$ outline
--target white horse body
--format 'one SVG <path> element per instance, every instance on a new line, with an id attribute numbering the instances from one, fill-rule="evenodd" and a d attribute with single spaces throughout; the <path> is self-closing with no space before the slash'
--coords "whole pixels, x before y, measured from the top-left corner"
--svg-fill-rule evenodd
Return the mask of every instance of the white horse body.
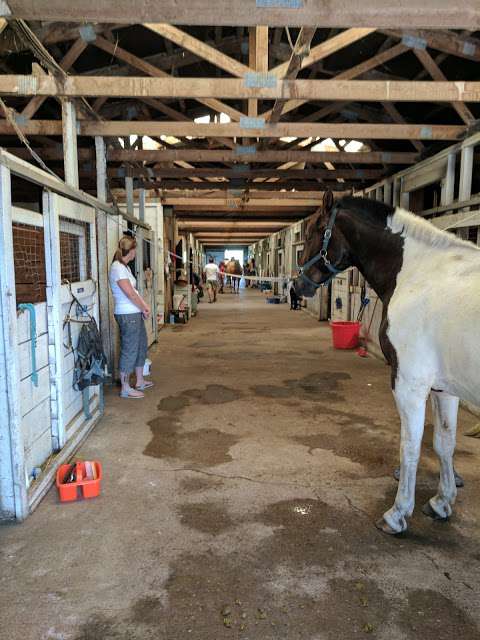
<path id="1" fill-rule="evenodd" d="M 399 374 L 411 377 L 419 387 L 443 391 L 480 405 L 480 378 L 478 371 L 480 360 L 480 341 L 477 329 L 480 318 L 480 250 L 475 246 L 436 229 L 419 218 L 403 210 L 397 209 L 389 226 L 396 232 L 400 224 L 403 228 L 404 243 L 403 266 L 397 277 L 396 287 L 388 307 L 389 330 L 388 335 L 398 354 Z"/>
<path id="2" fill-rule="evenodd" d="M 480 378 L 478 371 L 480 360 L 480 340 L 477 328 L 480 317 L 480 250 L 474 245 L 439 230 L 420 218 L 397 208 L 388 221 L 388 227 L 395 233 L 400 233 L 404 240 L 402 269 L 398 272 L 395 289 L 388 305 L 387 315 L 388 323 L 387 335 L 397 354 L 398 364 L 394 393 L 401 420 L 401 468 L 399 488 L 394 506 L 384 514 L 385 529 L 395 534 L 407 528 L 406 519 L 413 512 L 416 474 L 424 426 L 426 401 L 431 391 L 434 417 L 434 448 L 440 460 L 440 481 L 437 494 L 426 505 L 427 512 L 434 517 L 445 518 L 449 516 L 456 496 L 453 463 L 459 397 L 480 406 Z"/>

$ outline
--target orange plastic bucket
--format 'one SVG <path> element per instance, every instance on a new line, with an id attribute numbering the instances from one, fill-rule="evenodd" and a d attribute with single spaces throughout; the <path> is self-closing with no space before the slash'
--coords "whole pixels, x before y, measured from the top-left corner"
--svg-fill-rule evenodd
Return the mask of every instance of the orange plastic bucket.
<path id="1" fill-rule="evenodd" d="M 74 501 L 80 497 L 87 498 L 92 498 L 100 495 L 100 490 L 102 475 L 102 467 L 99 461 L 91 461 L 95 468 L 95 479 L 91 479 L 87 478 L 85 462 L 75 462 L 76 480 L 67 484 L 66 479 L 72 469 L 72 465 L 69 464 L 61 465 L 57 471 L 56 478 L 56 484 L 61 502 Z"/>
<path id="2" fill-rule="evenodd" d="M 345 321 L 335 321 L 330 323 L 332 330 L 332 339 L 334 348 L 339 349 L 353 349 L 357 347 L 359 342 L 359 336 L 361 324 L 360 322 Z"/>

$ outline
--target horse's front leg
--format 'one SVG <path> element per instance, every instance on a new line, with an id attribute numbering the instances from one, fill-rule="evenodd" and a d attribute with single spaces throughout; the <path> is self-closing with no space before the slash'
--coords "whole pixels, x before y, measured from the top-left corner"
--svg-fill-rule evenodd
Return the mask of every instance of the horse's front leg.
<path id="1" fill-rule="evenodd" d="M 394 395 L 401 422 L 400 471 L 399 484 L 394 505 L 384 514 L 382 519 L 376 525 L 385 532 L 391 534 L 401 533 L 407 529 L 407 523 L 406 518 L 412 515 L 414 509 L 416 476 L 419 459 L 424 428 L 426 400 L 428 395 L 428 389 L 420 390 L 417 385 L 408 383 L 404 380 L 397 378 Z"/>
<path id="2" fill-rule="evenodd" d="M 453 462 L 453 456 L 455 447 L 459 399 L 443 392 L 432 392 L 432 405 L 434 421 L 434 449 L 439 459 L 440 465 L 440 476 L 437 494 L 424 506 L 423 510 L 425 514 L 437 519 L 446 519 L 452 514 L 451 506 L 455 501 L 457 493 Z"/>

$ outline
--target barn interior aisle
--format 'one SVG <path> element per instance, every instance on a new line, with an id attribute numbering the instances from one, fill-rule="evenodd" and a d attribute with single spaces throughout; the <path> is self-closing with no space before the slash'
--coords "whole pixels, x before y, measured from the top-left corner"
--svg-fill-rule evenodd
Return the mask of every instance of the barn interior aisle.
<path id="1" fill-rule="evenodd" d="M 478 582 L 480 522 L 480 441 L 461 435 L 477 421 L 471 414 L 461 411 L 456 466 L 469 488 L 460 491 L 453 521 L 443 525 L 421 515 L 420 506 L 435 493 L 438 466 L 433 453 L 429 418 L 419 474 L 416 511 L 406 537 L 390 538 L 375 530 L 374 522 L 392 501 L 397 485 L 391 474 L 397 463 L 399 431 L 386 365 L 376 358 L 358 358 L 353 351 L 333 351 L 327 322 L 320 324 L 306 313 L 290 311 L 287 305 L 267 305 L 259 291 L 242 289 L 238 297 L 226 292 L 215 305 L 200 304 L 198 317 L 188 325 L 165 326 L 151 355 L 154 386 L 143 403 L 124 402 L 112 391 L 107 397 L 105 416 L 77 453 L 81 459 L 101 459 L 105 473 L 101 498 L 60 505 L 54 488 L 24 524 L 0 526 L 2 636 L 11 640 L 65 639 L 74 640 L 216 638 L 344 640 L 369 634 L 374 638 L 477 639 L 480 633 Z"/>

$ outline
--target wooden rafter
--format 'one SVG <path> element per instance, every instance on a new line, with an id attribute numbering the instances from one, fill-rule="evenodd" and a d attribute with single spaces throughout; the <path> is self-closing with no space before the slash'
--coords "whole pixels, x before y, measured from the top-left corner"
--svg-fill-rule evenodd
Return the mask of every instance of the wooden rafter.
<path id="1" fill-rule="evenodd" d="M 229 99 L 246 99 L 250 98 L 272 100 L 297 96 L 301 99 L 310 101 L 329 100 L 416 102 L 480 102 L 480 82 L 475 81 L 455 82 L 412 81 L 330 80 L 280 80 L 273 86 L 252 87 L 242 79 L 230 78 L 136 77 L 118 78 L 113 85 L 109 77 L 94 77 L 72 76 L 61 80 L 48 76 L 14 75 L 0 75 L 0 95 L 23 96 L 31 97 L 36 95 L 69 97 L 94 96 L 127 97 L 167 97 L 204 99 L 210 96 Z"/>
<path id="2" fill-rule="evenodd" d="M 59 65 L 65 72 L 71 69 L 71 68 L 75 62 L 87 47 L 87 43 L 79 37 L 73 44 L 59 63 Z M 20 114 L 26 118 L 32 118 L 47 98 L 46 96 L 39 96 L 32 98 L 22 111 Z"/>
<path id="3" fill-rule="evenodd" d="M 268 55 L 268 26 L 258 26 L 256 27 L 251 27 L 249 31 L 249 65 L 252 70 L 259 73 L 267 73 L 268 71 L 269 60 Z M 248 102 L 248 117 L 256 117 L 258 114 L 258 101 L 251 98 Z"/>
<path id="4" fill-rule="evenodd" d="M 304 162 L 315 165 L 333 161 L 337 164 L 380 164 L 411 165 L 419 160 L 419 154 L 407 152 L 338 152 L 328 151 L 322 152 L 302 151 L 297 149 L 277 150 L 269 150 L 239 155 L 234 150 L 184 149 L 135 150 L 117 149 L 107 148 L 107 159 L 111 162 L 136 162 L 157 163 L 161 162 L 214 163 L 265 163 L 272 164 L 289 163 L 293 165 Z M 42 149 L 42 158 L 49 161 L 63 161 L 63 151 L 53 147 Z M 94 160 L 94 154 L 90 149 L 78 148 L 78 154 L 79 160 L 88 162 Z M 30 159 L 29 152 L 23 148 L 9 148 L 6 150 L 21 158 Z"/>
<path id="5" fill-rule="evenodd" d="M 342 123 L 321 123 L 283 122 L 261 128 L 246 128 L 236 123 L 219 123 L 201 124 L 189 122 L 155 121 L 139 121 L 135 120 L 121 121 L 95 121 L 83 120 L 78 123 L 78 136 L 128 136 L 132 135 L 147 136 L 170 136 L 183 137 L 187 136 L 213 138 L 236 138 L 244 136 L 259 138 L 276 138 L 289 137 L 306 138 L 310 137 L 329 138 L 348 138 L 360 140 L 370 139 L 423 140 L 457 140 L 466 132 L 465 126 L 451 125 L 394 124 Z M 19 125 L 26 135 L 61 135 L 62 123 L 57 120 L 32 120 Z M 0 122 L 0 133 L 9 135 L 13 132 L 11 125 L 6 122 Z"/>
<path id="6" fill-rule="evenodd" d="M 393 29 L 389 30 L 383 30 L 383 33 L 398 38 L 409 38 L 410 40 L 417 41 L 419 45 L 426 45 L 431 48 L 448 54 L 477 62 L 480 62 L 480 40 L 470 37 L 463 36 L 449 31 L 444 31 L 436 30 L 432 29 L 400 30 Z M 471 31 L 475 30 L 475 20 L 470 26 L 466 25 L 465 28 Z M 480 15 L 477 8 L 477 17 Z"/>
<path id="7" fill-rule="evenodd" d="M 169 78 L 174 79 L 170 75 L 146 61 L 101 37 L 97 37 L 94 44 L 111 55 L 123 61 L 129 65 L 143 72 L 148 76 L 159 78 Z M 217 100 L 205 98 L 198 101 L 204 105 L 215 111 L 227 113 L 233 120 L 239 120 L 243 113 L 239 112 L 228 105 Z M 190 96 L 183 96 L 188 98 Z"/>
<path id="8" fill-rule="evenodd" d="M 367 3 L 345 2 L 332 3 L 314 2 L 305 2 L 293 9 L 285 3 L 277 6 L 261 5 L 254 0 L 235 2 L 231 0 L 191 0 L 187 3 L 180 3 L 176 0 L 163 0 L 159 3 L 148 0 L 118 0 L 114 3 L 106 2 L 100 3 L 96 0 L 84 0 L 80 3 L 67 3 L 63 0 L 10 0 L 1 4 L 8 17 L 44 21 L 83 22 L 87 21 L 111 23 L 164 22 L 173 24 L 241 26 L 254 26 L 258 24 L 267 24 L 271 26 L 309 26 L 313 24 L 337 28 L 351 25 L 374 26 L 385 28 L 426 28 L 479 29 L 478 0 L 465 0 L 460 4 L 442 0 L 425 0 L 420 4 L 415 0 L 403 0 L 400 4 L 386 0 L 371 0 Z"/>
<path id="9" fill-rule="evenodd" d="M 435 81 L 447 81 L 446 77 L 434 60 L 426 50 L 414 49 L 415 54 L 424 67 Z M 455 101 L 450 103 L 452 107 L 458 114 L 465 124 L 471 125 L 475 119 L 473 115 L 466 105 Z"/>
<path id="10" fill-rule="evenodd" d="M 289 61 L 284 74 L 285 79 L 295 79 L 301 69 L 304 59 L 308 57 L 311 43 L 316 31 L 316 27 L 308 28 L 301 29 L 296 41 Z M 286 100 L 277 99 L 269 115 L 268 119 L 270 123 L 274 123 L 280 120 Z"/>

